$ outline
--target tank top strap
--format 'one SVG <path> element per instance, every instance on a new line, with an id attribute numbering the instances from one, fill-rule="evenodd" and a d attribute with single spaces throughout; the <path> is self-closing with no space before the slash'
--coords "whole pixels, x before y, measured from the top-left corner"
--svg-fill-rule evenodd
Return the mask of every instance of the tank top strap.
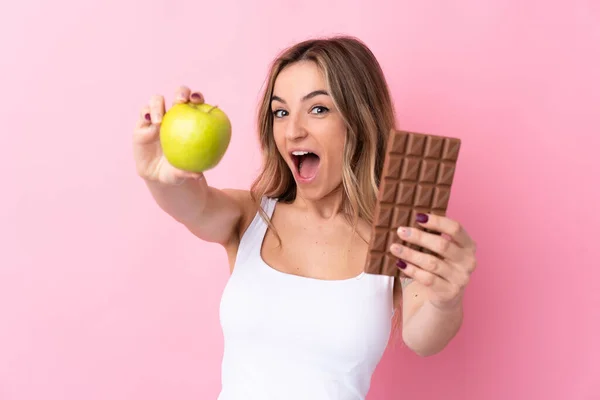
<path id="1" fill-rule="evenodd" d="M 263 197 L 262 202 L 261 200 L 261 205 L 268 216 L 270 218 L 272 217 L 275 207 L 276 204 L 278 200 L 273 198 Z"/>
<path id="2" fill-rule="evenodd" d="M 268 228 L 268 224 L 263 218 L 259 210 L 255 215 L 252 221 L 244 233 L 240 241 L 236 263 L 245 262 L 253 258 L 260 258 L 260 254 L 263 241 Z M 271 219 L 274 212 L 277 201 L 277 199 L 263 197 L 261 200 L 260 206 L 268 218 Z"/>

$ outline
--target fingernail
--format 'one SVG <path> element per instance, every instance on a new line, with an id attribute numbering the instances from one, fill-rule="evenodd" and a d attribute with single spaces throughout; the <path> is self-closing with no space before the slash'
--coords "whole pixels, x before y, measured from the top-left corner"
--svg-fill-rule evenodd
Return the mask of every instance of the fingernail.
<path id="1" fill-rule="evenodd" d="M 400 269 L 405 269 L 407 266 L 406 262 L 402 261 L 403 260 L 398 260 L 396 264 Z"/>
<path id="2" fill-rule="evenodd" d="M 201 96 L 197 93 L 192 93 L 191 96 L 192 99 L 196 100 L 200 100 L 201 98 Z"/>
<path id="3" fill-rule="evenodd" d="M 416 216 L 416 221 L 420 223 L 426 223 L 428 221 L 428 217 L 427 215 L 422 213 L 418 213 Z"/>
<path id="4" fill-rule="evenodd" d="M 145 118 L 147 121 L 151 121 L 151 115 L 148 113 L 146 113 L 145 116 Z"/>
<path id="5" fill-rule="evenodd" d="M 402 227 L 400 228 L 398 228 L 398 234 L 401 236 L 406 237 L 410 236 L 410 230 L 408 228 Z"/>

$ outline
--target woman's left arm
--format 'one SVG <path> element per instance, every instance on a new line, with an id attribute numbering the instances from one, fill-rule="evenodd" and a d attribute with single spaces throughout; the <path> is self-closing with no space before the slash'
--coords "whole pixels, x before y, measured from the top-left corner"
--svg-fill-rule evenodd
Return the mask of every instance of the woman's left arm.
<path id="1" fill-rule="evenodd" d="M 441 352 L 459 330 L 463 320 L 463 297 L 465 289 L 476 266 L 475 243 L 459 223 L 449 218 L 431 214 L 419 214 L 416 221 L 424 228 L 441 234 L 434 234 L 410 227 L 399 227 L 398 234 L 402 240 L 433 251 L 438 256 L 420 252 L 398 244 L 391 245 L 391 252 L 399 258 L 398 266 L 406 277 L 402 279 L 404 284 L 402 300 L 403 324 L 402 332 L 404 343 L 416 353 L 422 356 L 428 356 Z"/>

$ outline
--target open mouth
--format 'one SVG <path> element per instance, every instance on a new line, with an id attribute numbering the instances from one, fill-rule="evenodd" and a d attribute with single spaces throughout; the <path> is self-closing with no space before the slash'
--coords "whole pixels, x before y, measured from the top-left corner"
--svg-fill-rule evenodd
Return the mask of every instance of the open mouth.
<path id="1" fill-rule="evenodd" d="M 294 163 L 299 177 L 305 180 L 311 180 L 316 176 L 320 162 L 320 157 L 316 154 L 309 151 L 293 151 L 291 154 Z"/>

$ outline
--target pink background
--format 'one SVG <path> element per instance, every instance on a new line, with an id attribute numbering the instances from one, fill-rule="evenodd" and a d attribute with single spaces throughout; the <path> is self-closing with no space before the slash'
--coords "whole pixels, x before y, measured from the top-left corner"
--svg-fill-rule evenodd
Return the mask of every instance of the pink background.
<path id="1" fill-rule="evenodd" d="M 479 266 L 466 300 L 466 322 L 457 339 L 441 354 L 423 360 L 401 347 L 389 351 L 376 372 L 369 400 L 397 399 L 600 399 L 599 247 L 599 164 L 595 159 L 600 143 L 600 4 L 596 1 L 370 1 L 287 2 L 283 1 L 37 1 L 7 2 L 0 13 L 1 162 L 0 233 L 0 400 L 102 400 L 215 399 L 219 391 L 222 341 L 217 308 L 228 273 L 224 253 L 216 246 L 199 242 L 159 210 L 134 172 L 129 138 L 139 109 L 154 91 L 166 94 L 169 102 L 177 84 L 197 88 L 228 112 L 235 127 L 231 147 L 221 165 L 207 176 L 216 187 L 248 187 L 258 168 L 254 123 L 257 101 L 270 59 L 283 47 L 306 37 L 345 32 L 364 39 L 380 59 L 391 85 L 402 128 L 461 137 L 464 142 L 449 214 L 463 223 L 480 244 Z"/>

